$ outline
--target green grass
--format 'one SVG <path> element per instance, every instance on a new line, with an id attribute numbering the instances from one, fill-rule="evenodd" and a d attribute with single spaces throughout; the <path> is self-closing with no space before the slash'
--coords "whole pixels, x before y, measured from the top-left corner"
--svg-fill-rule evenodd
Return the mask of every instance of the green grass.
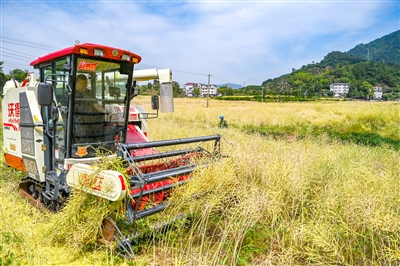
<path id="1" fill-rule="evenodd" d="M 278 126 L 268 125 L 259 125 L 261 126 L 247 125 L 243 126 L 243 130 L 248 133 L 258 133 L 262 135 L 274 137 L 276 139 L 284 139 L 293 138 L 300 139 L 312 137 L 318 137 L 321 135 L 325 134 L 334 141 L 339 140 L 345 143 L 353 143 L 366 146 L 375 147 L 380 147 L 385 146 L 396 150 L 400 150 L 400 139 L 384 137 L 375 132 L 348 131 L 335 127 L 318 127 L 308 124 L 297 124 L 295 125 Z M 352 130 L 351 126 L 350 128 L 346 130 Z"/>

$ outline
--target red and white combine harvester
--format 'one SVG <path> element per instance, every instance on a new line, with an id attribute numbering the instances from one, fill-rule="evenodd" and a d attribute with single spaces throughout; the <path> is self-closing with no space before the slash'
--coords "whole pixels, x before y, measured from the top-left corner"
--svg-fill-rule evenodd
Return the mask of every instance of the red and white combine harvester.
<path id="1" fill-rule="evenodd" d="M 40 82 L 37 81 L 34 73 L 30 73 L 21 84 L 13 78 L 6 83 L 3 90 L 2 112 L 3 126 L 3 145 L 5 164 L 26 173 L 20 184 L 21 193 L 37 205 L 55 211 L 61 210 L 74 186 L 87 192 L 111 201 L 124 201 L 127 221 L 131 223 L 137 220 L 159 212 L 165 209 L 167 205 L 165 201 L 171 189 L 185 183 L 196 168 L 205 165 L 220 154 L 220 135 L 216 135 L 156 141 L 149 141 L 147 137 L 146 119 L 157 118 L 159 109 L 163 112 L 173 112 L 172 73 L 170 69 L 134 70 L 134 65 L 141 61 L 141 57 L 127 50 L 84 42 L 46 55 L 29 64 L 39 71 Z M 155 79 L 160 81 L 160 96 L 155 95 L 151 97 L 152 108 L 157 111 L 147 113 L 141 106 L 131 106 L 131 100 L 139 93 L 135 82 Z M 119 156 L 124 160 L 125 174 L 110 169 L 97 172 L 92 163 L 99 160 L 99 150 L 107 151 L 107 156 Z M 117 240 L 119 251 L 126 256 L 133 256 L 130 241 L 123 236 L 114 222 L 109 220 L 104 226 L 113 230 L 104 229 L 106 240 Z M 195 144 L 209 142 L 213 150 L 209 151 Z M 129 175 L 129 186 L 124 180 L 123 174 Z M 159 148 L 165 146 L 178 146 L 173 149 Z M 144 204 L 151 200 L 154 204 Z M 195 163 L 201 161 L 201 166 Z"/>

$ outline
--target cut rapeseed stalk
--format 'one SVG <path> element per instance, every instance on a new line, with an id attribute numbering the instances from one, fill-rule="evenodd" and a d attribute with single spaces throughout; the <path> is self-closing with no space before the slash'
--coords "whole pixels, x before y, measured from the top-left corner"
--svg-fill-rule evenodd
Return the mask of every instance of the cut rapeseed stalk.
<path id="1" fill-rule="evenodd" d="M 106 217 L 111 216 L 117 218 L 122 215 L 123 201 L 112 202 L 107 200 L 85 192 L 79 186 L 74 188 L 66 205 L 63 210 L 52 217 L 52 222 L 47 234 L 51 241 L 60 243 L 79 248 L 96 243 L 98 239 L 102 237 L 102 222 Z M 126 185 L 128 184 L 124 166 L 121 159 L 113 157 L 102 156 L 100 160 L 96 162 L 93 166 L 97 170 L 86 178 L 82 181 L 81 186 L 91 187 L 95 181 L 94 175 L 103 170 L 114 170 L 120 172 L 124 176 Z"/>

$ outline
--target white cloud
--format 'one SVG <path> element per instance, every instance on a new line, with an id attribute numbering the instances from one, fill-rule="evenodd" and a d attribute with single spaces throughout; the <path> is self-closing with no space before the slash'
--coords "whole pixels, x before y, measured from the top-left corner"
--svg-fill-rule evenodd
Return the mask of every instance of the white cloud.
<path id="1" fill-rule="evenodd" d="M 248 1 L 244 2 L 224 1 L 164 2 L 139 2 L 83 1 L 81 2 L 2 2 L 1 20 L 2 36 L 15 38 L 62 48 L 71 45 L 76 41 L 98 43 L 125 48 L 142 56 L 142 63 L 137 67 L 142 68 L 153 66 L 174 69 L 174 79 L 182 84 L 189 81 L 206 82 L 206 74 L 214 74 L 214 83 L 228 82 L 241 84 L 250 80 L 254 84 L 259 84 L 264 80 L 282 75 L 313 61 L 318 62 L 330 51 L 346 51 L 362 42 L 366 43 L 399 29 L 398 3 L 394 1 L 385 2 L 335 1 L 290 1 L 286 2 L 268 1 Z M 46 52 L 22 46 L 14 48 L 25 53 L 29 50 L 34 55 L 39 56 Z M 185 72 L 202 74 L 196 76 Z M 3 43 L 4 47 L 10 47 L 8 43 Z M 0 59 L 7 62 L 5 57 Z"/>

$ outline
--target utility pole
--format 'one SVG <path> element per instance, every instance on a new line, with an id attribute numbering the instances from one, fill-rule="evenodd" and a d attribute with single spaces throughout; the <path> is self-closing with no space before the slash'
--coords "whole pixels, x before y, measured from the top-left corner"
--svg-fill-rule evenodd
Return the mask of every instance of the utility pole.
<path id="1" fill-rule="evenodd" d="M 264 87 L 262 87 L 262 102 L 264 102 Z"/>
<path id="2" fill-rule="evenodd" d="M 208 101 L 209 103 L 209 99 L 210 85 L 210 76 L 212 75 L 208 74 L 208 80 L 207 95 L 207 102 L 206 107 L 207 109 L 209 104 Z"/>

